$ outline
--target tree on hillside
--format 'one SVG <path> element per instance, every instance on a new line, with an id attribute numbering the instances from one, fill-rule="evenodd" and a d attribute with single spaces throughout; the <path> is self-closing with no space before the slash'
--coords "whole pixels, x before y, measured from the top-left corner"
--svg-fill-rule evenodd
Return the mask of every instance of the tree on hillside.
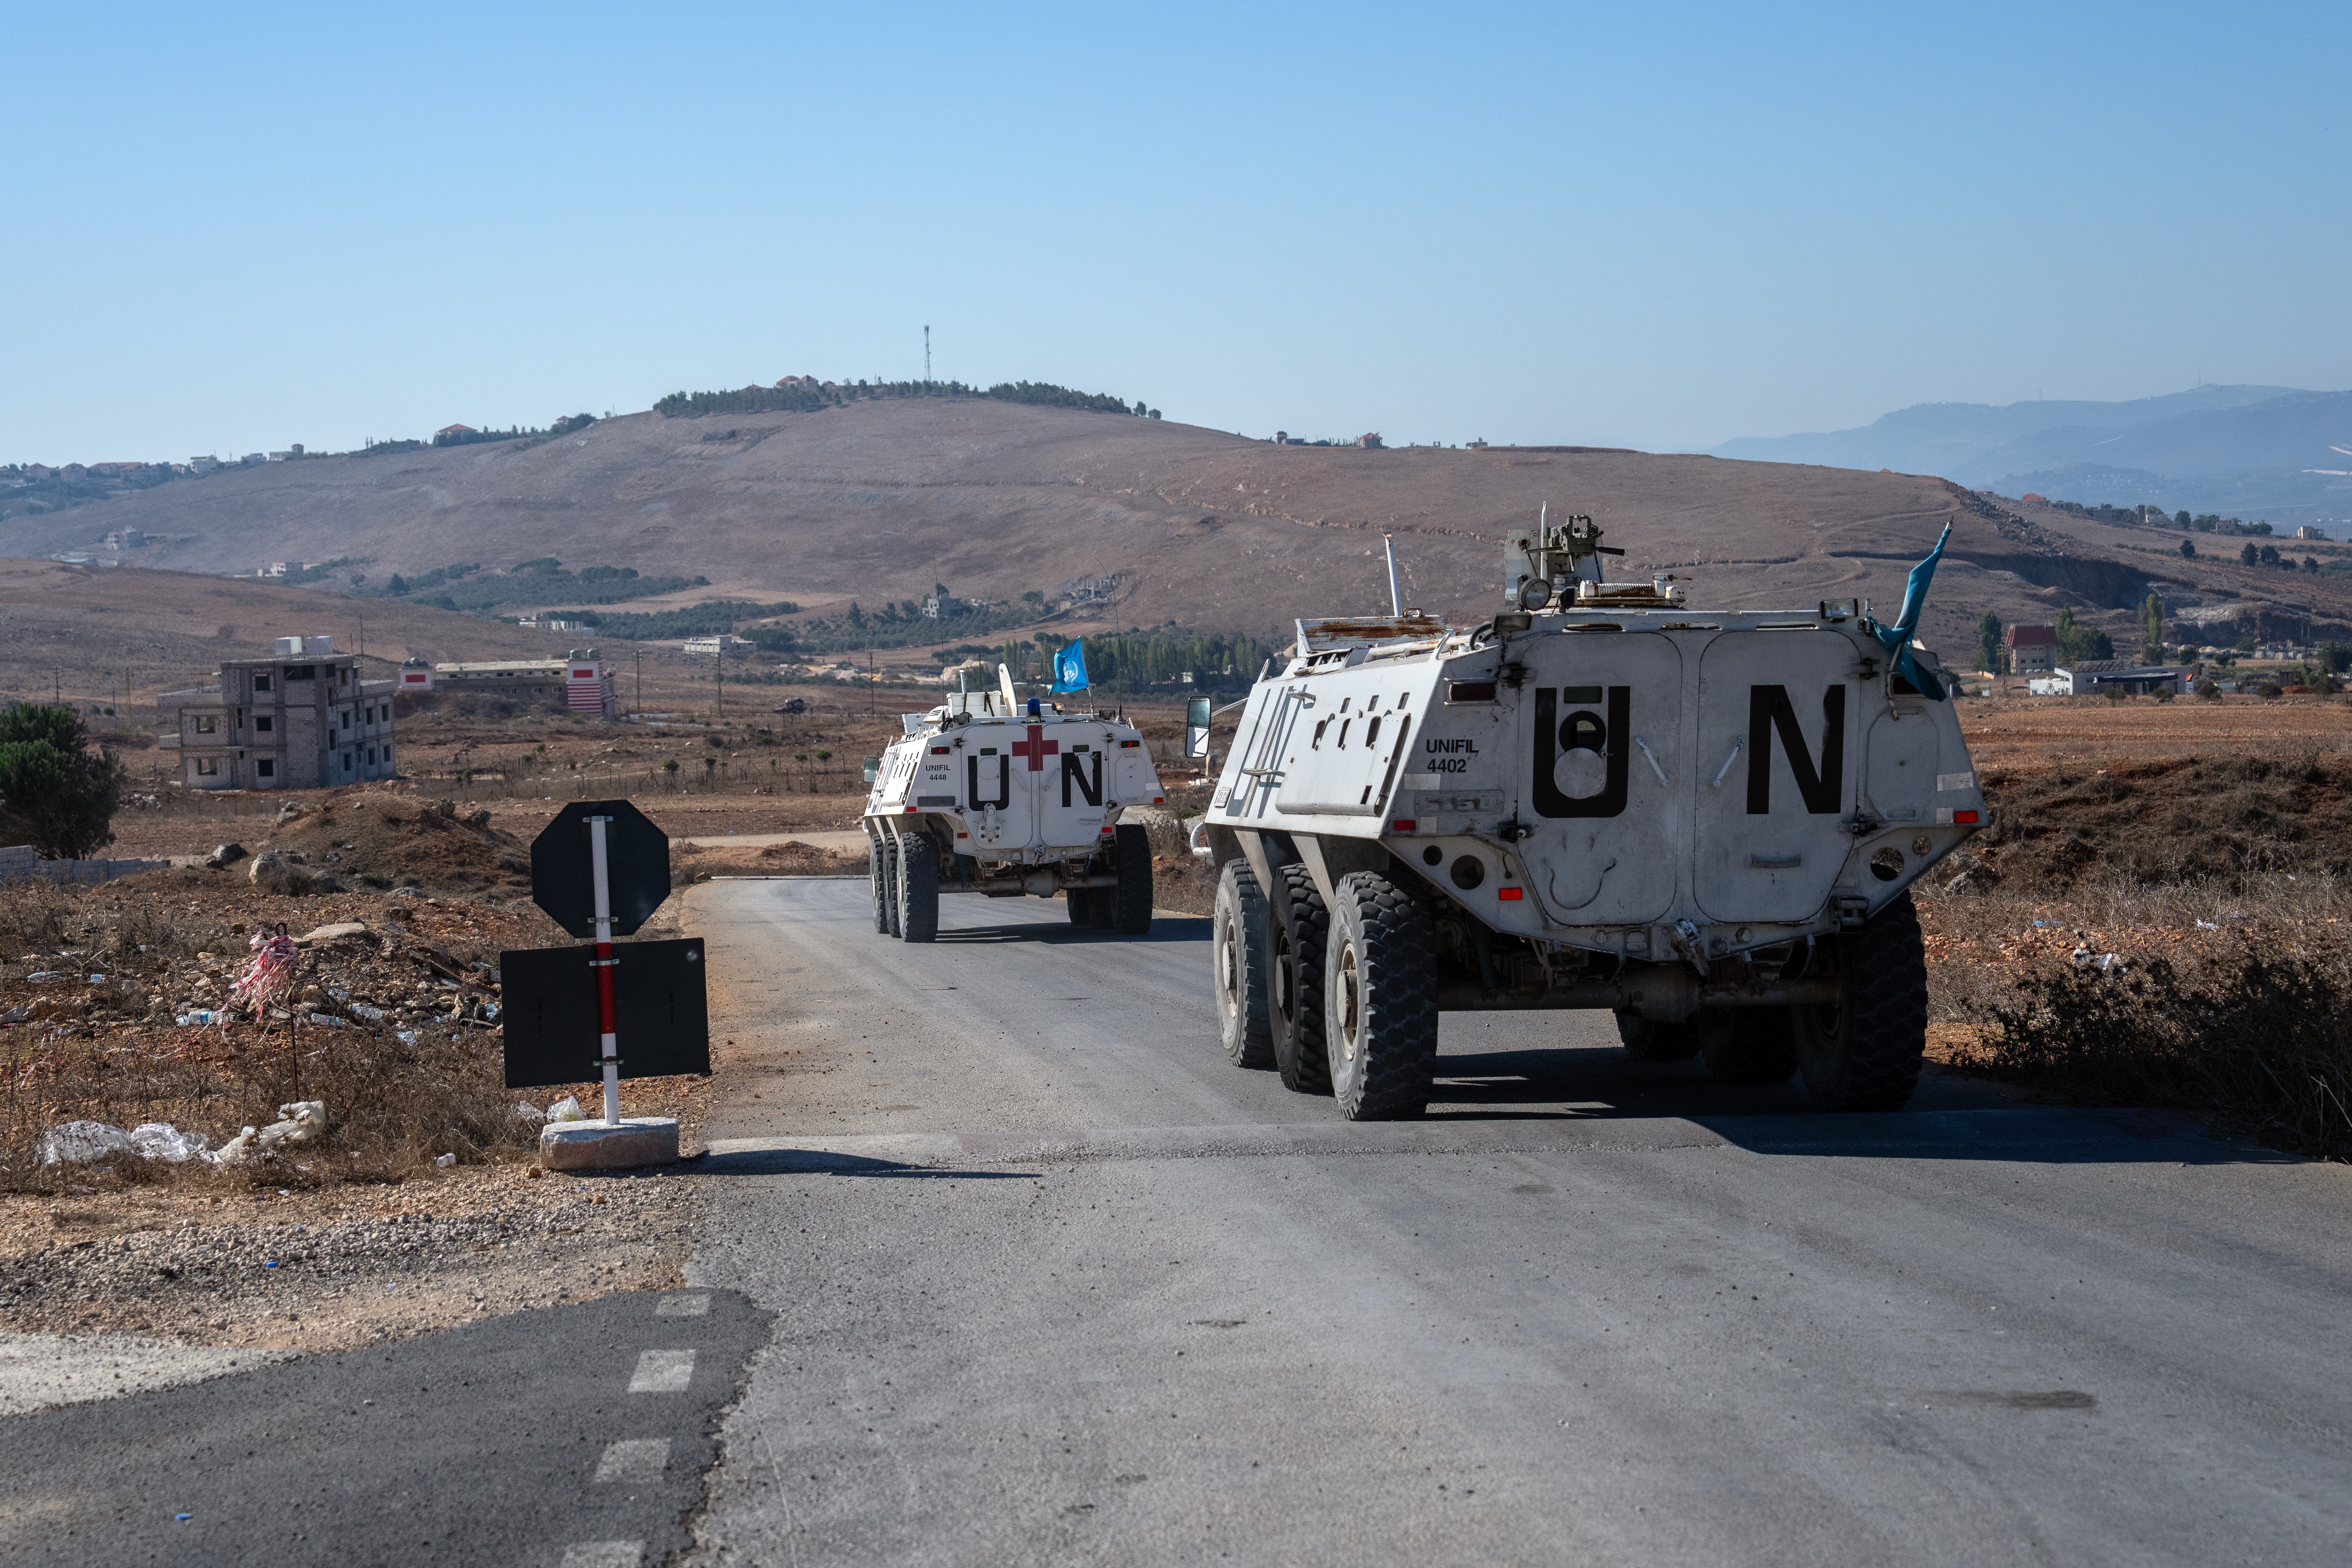
<path id="1" fill-rule="evenodd" d="M 10 843 L 31 843 L 44 858 L 82 858 L 112 841 L 110 820 L 119 804 L 127 773 L 112 750 L 88 751 L 88 734 L 80 719 L 67 706 L 21 703 L 0 711 L 0 831 Z"/>
<path id="2" fill-rule="evenodd" d="M 1989 672 L 1997 672 L 2000 667 L 1998 663 L 2001 643 L 2002 624 L 1995 613 L 1987 610 L 1978 625 L 1978 668 Z"/>
<path id="3" fill-rule="evenodd" d="M 2242 547 L 2241 553 L 2241 560 L 2243 564 L 2250 567 L 2257 565 L 2259 559 L 2259 552 L 2256 546 L 2250 542 Z"/>
<path id="4" fill-rule="evenodd" d="M 2179 547 L 2180 555 L 2186 559 L 2194 559 L 2197 555 L 2197 551 L 2192 540 L 2183 539 Z"/>
<path id="5" fill-rule="evenodd" d="M 2058 646 L 2059 664 L 2070 668 L 2084 660 L 2111 659 L 2115 657 L 2112 639 L 2104 630 L 2077 624 L 2070 607 L 2062 607 L 2057 616 L 2054 628 Z"/>
<path id="6" fill-rule="evenodd" d="M 2163 620 L 2164 607 L 2159 597 L 2152 592 L 2146 597 L 2143 606 L 2144 644 L 2143 658 L 2147 663 L 2160 663 L 2164 657 Z"/>

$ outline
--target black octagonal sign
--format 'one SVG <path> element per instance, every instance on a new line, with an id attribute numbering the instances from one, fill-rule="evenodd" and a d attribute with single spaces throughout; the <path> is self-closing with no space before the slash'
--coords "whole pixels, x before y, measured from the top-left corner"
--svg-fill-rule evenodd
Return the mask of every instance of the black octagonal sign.
<path id="1" fill-rule="evenodd" d="M 595 931 L 590 818 L 606 817 L 608 882 L 614 935 L 633 935 L 665 900 L 671 888 L 667 837 L 627 800 L 573 802 L 565 805 L 531 846 L 532 899 L 535 903 L 574 937 L 594 938 Z"/>

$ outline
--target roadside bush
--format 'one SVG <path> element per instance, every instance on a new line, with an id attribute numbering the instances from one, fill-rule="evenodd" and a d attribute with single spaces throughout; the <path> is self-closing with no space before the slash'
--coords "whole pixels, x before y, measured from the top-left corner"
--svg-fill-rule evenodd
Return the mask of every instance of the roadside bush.
<path id="1" fill-rule="evenodd" d="M 1998 999 L 1971 999 L 1964 1007 L 1982 1026 L 1976 1041 L 1953 1052 L 1952 1066 L 2026 1085 L 2074 1103 L 2168 1107 L 2207 1114 L 2221 1130 L 2327 1159 L 2352 1159 L 2352 948 L 2295 946 L 2270 931 L 2223 936 L 2204 949 L 2116 968 L 2047 957 L 2020 964 Z"/>

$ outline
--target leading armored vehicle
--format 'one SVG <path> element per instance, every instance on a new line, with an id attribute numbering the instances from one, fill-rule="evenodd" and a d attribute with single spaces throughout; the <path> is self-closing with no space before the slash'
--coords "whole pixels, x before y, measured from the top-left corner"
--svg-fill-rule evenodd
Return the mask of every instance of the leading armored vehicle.
<path id="1" fill-rule="evenodd" d="M 1194 846 L 1220 872 L 1212 933 L 1215 995 L 1226 1052 L 1238 1066 L 1277 1068 L 1294 1090 L 1334 1093 L 1349 1120 L 1418 1116 L 1429 1099 L 1441 1012 L 1608 1008 L 1628 1052 L 1643 1061 L 1702 1058 L 1714 1075 L 1742 1083 L 1801 1079 L 1814 1104 L 1833 1110 L 1898 1109 L 1913 1091 L 1925 1043 L 1925 968 L 1909 885 L 1978 829 L 1985 806 L 1935 658 L 1912 637 L 1942 541 L 1913 574 L 1903 613 L 1883 626 L 1862 600 L 1769 615 L 1702 612 L 1671 576 L 1624 584 L 1604 581 L 1601 530 L 1582 517 L 1514 531 L 1504 554 L 1507 609 L 1472 629 L 1456 629 L 1396 605 L 1392 616 L 1301 622 L 1288 665 L 1253 688 Z"/>
<path id="2" fill-rule="evenodd" d="M 1119 820 L 1127 808 L 1165 805 L 1165 794 L 1139 731 L 1117 719 L 1061 709 L 1038 698 L 1018 699 L 1009 669 L 1000 665 L 996 689 L 950 694 L 940 708 L 904 718 L 905 736 L 882 756 L 865 811 L 876 931 L 919 943 L 935 940 L 941 893 L 971 893 L 992 898 L 1065 895 L 1073 924 L 1129 936 L 1148 933 L 1153 911 L 1151 852 L 1145 827 Z"/>

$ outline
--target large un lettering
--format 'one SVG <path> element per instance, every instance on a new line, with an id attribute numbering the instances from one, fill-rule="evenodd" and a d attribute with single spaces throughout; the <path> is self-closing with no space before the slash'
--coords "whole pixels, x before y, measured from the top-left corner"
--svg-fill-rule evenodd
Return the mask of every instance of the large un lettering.
<path id="1" fill-rule="evenodd" d="M 1537 744 L 1534 751 L 1531 798 L 1538 814 L 1550 818 L 1603 818 L 1618 816 L 1626 806 L 1631 688 L 1622 686 L 1606 688 L 1604 719 L 1602 687 L 1572 687 L 1538 689 L 1536 700 Z"/>
<path id="2" fill-rule="evenodd" d="M 1777 733 L 1799 795 L 1809 815 L 1830 815 L 1839 811 L 1842 782 L 1846 688 L 1841 683 L 1828 687 L 1822 699 L 1823 739 L 1818 767 L 1804 742 L 1794 707 L 1784 685 L 1751 686 L 1747 803 L 1748 815 L 1769 815 L 1773 737 Z"/>

